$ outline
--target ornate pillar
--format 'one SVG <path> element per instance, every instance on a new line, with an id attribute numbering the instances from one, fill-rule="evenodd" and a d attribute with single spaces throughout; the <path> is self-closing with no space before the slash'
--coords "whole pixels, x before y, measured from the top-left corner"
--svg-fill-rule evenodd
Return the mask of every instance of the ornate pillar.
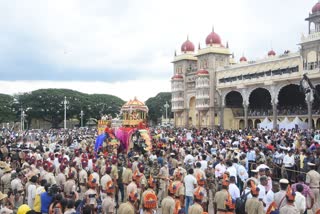
<path id="1" fill-rule="evenodd" d="M 189 109 L 185 109 L 184 113 L 185 115 L 184 114 L 185 118 L 185 126 L 184 124 L 185 128 L 188 128 L 189 126 Z"/>
<path id="2" fill-rule="evenodd" d="M 215 112 L 213 107 L 210 107 L 210 127 L 212 130 L 215 126 Z"/>
<path id="3" fill-rule="evenodd" d="M 201 129 L 201 118 L 202 120 L 201 116 L 201 112 L 199 109 L 198 114 L 198 128 Z"/>
<path id="4" fill-rule="evenodd" d="M 248 105 L 245 103 L 243 103 L 244 111 L 244 117 L 245 129 L 249 128 L 248 127 Z"/>
<path id="5" fill-rule="evenodd" d="M 224 129 L 224 105 L 221 105 L 220 110 L 220 129 Z"/>
<path id="6" fill-rule="evenodd" d="M 273 129 L 277 129 L 278 128 L 277 125 L 277 100 L 273 100 L 272 102 L 273 114 Z"/>

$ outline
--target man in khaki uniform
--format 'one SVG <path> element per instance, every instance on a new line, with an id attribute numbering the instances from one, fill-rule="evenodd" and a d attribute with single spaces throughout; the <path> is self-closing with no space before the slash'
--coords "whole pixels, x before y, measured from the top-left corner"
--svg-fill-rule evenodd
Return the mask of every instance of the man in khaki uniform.
<path id="1" fill-rule="evenodd" d="M 139 169 L 139 171 L 141 175 L 140 181 L 138 187 L 138 194 L 141 196 L 143 192 L 144 192 L 147 187 L 147 184 L 148 182 L 144 174 L 143 175 L 144 171 L 144 166 L 140 166 Z M 141 197 L 140 198 L 141 200 Z"/>
<path id="2" fill-rule="evenodd" d="M 64 173 L 65 167 L 65 165 L 64 164 L 60 164 L 59 168 L 59 172 L 56 177 L 56 182 L 58 186 L 62 189 L 64 189 L 64 186 L 66 182 L 66 177 Z"/>
<path id="3" fill-rule="evenodd" d="M 170 160 L 171 166 L 174 170 L 175 169 L 178 167 L 178 162 L 176 158 L 175 157 L 175 153 L 171 153 L 170 156 L 171 156 Z"/>
<path id="4" fill-rule="evenodd" d="M 132 182 L 132 171 L 131 167 L 132 169 L 132 164 L 129 162 L 127 165 L 127 166 L 123 173 L 122 178 L 123 183 L 124 187 L 124 202 L 128 201 L 127 200 L 127 188 L 128 184 Z"/>
<path id="5" fill-rule="evenodd" d="M 315 168 L 316 165 L 314 163 L 310 163 L 309 161 L 308 165 L 310 169 L 310 170 L 306 175 L 306 184 L 309 185 L 309 186 L 312 191 L 314 195 L 314 204 L 312 208 L 312 209 L 314 213 L 320 208 L 319 205 L 319 196 L 320 180 L 320 176 L 319 172 L 316 171 Z"/>
<path id="6" fill-rule="evenodd" d="M 167 196 L 162 200 L 161 205 L 162 214 L 173 214 L 175 209 L 175 202 L 174 198 L 175 190 L 173 187 L 173 183 L 172 182 L 169 186 L 168 190 L 166 190 L 168 196 Z"/>
<path id="7" fill-rule="evenodd" d="M 115 185 L 116 186 L 117 186 L 116 183 L 117 185 L 118 174 L 117 161 L 118 160 L 114 159 L 112 160 L 111 173 L 110 175 Z"/>
<path id="8" fill-rule="evenodd" d="M 178 163 L 178 167 L 174 170 L 173 174 L 174 178 L 177 172 L 178 174 L 178 172 L 182 174 L 182 176 L 181 180 L 183 181 L 185 176 L 187 175 L 187 173 L 186 169 L 182 167 L 182 163 L 180 160 Z"/>
<path id="9" fill-rule="evenodd" d="M 298 209 L 295 207 L 294 203 L 295 199 L 295 195 L 292 190 L 290 186 L 289 186 L 287 191 L 286 194 L 286 201 L 287 201 L 286 205 L 281 208 L 280 211 L 281 214 L 298 214 L 300 213 Z"/>
<path id="10" fill-rule="evenodd" d="M 160 180 L 159 192 L 158 193 L 157 197 L 159 201 L 160 202 L 163 197 L 167 196 L 168 183 L 169 179 L 169 171 L 167 162 L 164 161 L 164 165 L 160 170 L 158 176 Z"/>
<path id="11" fill-rule="evenodd" d="M 222 182 L 222 190 L 218 191 L 215 195 L 213 202 L 214 211 L 216 211 L 213 213 L 219 214 L 223 214 L 227 212 L 226 204 L 225 203 L 228 198 L 228 190 L 229 182 L 228 178 L 224 178 Z"/>
<path id="12" fill-rule="evenodd" d="M 156 182 L 151 175 L 148 181 L 148 189 L 143 192 L 141 198 L 140 209 L 144 208 L 144 203 L 145 195 L 148 193 L 153 193 L 155 194 L 154 188 L 156 187 Z"/>
<path id="13" fill-rule="evenodd" d="M 185 205 L 184 204 L 185 188 L 183 183 L 182 182 L 182 174 L 181 172 L 177 172 L 175 175 L 175 178 L 174 185 L 176 185 L 177 190 L 175 194 L 175 196 L 174 194 L 176 200 L 179 200 L 181 205 Z"/>
<path id="14" fill-rule="evenodd" d="M 195 203 L 191 206 L 189 207 L 188 214 L 202 214 L 203 212 L 204 211 L 202 206 L 201 205 L 203 198 L 205 189 L 202 187 L 200 186 L 196 188 L 194 194 L 194 199 Z"/>
<path id="15" fill-rule="evenodd" d="M 252 180 L 251 183 L 251 192 L 252 198 L 251 198 L 246 201 L 245 208 L 245 212 L 248 214 L 263 214 L 265 213 L 264 210 L 263 202 L 258 200 L 259 191 L 259 187 L 258 189 Z"/>
<path id="16" fill-rule="evenodd" d="M 104 155 L 101 151 L 99 154 L 99 157 L 96 163 L 97 166 L 101 169 L 102 166 L 106 164 L 105 163 Z"/>
<path id="17" fill-rule="evenodd" d="M 132 178 L 133 179 L 131 183 L 127 186 L 127 193 L 134 192 L 138 193 L 138 189 L 138 188 L 140 184 L 141 176 L 142 174 L 138 172 L 138 171 L 137 169 Z M 138 200 L 140 196 L 139 197 L 139 193 L 138 196 Z"/>
<path id="18" fill-rule="evenodd" d="M 52 163 L 48 163 L 47 170 L 48 170 L 47 173 L 46 172 L 43 176 L 43 179 L 47 180 L 47 184 L 48 182 L 51 186 L 52 185 L 56 184 L 56 180 L 53 174 L 54 169 L 54 165 Z"/>
<path id="19" fill-rule="evenodd" d="M 79 182 L 80 190 L 79 199 L 82 200 L 83 200 L 85 192 L 87 191 L 86 184 L 88 180 L 88 176 L 87 171 L 83 168 L 86 168 L 88 166 L 88 162 L 85 158 L 83 161 L 82 159 L 82 168 L 79 173 L 79 177 L 78 182 Z"/>
<path id="20" fill-rule="evenodd" d="M 134 162 L 132 164 L 132 171 L 135 172 L 138 168 L 138 163 L 139 165 L 138 158 L 139 160 L 139 155 L 136 155 L 132 158 L 134 158 Z"/>
<path id="21" fill-rule="evenodd" d="M 102 200 L 107 196 L 106 193 L 106 186 L 107 182 L 112 181 L 112 179 L 110 175 L 109 175 L 111 171 L 111 167 L 107 167 L 109 168 L 106 168 L 106 174 L 104 174 L 101 178 L 101 182 L 100 180 L 101 187 L 100 191 Z"/>
<path id="22" fill-rule="evenodd" d="M 69 172 L 68 177 L 68 179 L 64 185 L 64 193 L 66 198 L 68 199 L 72 199 L 75 191 L 76 191 L 76 183 L 74 179 L 74 172 Z"/>
<path id="23" fill-rule="evenodd" d="M 128 196 L 128 201 L 126 203 L 122 203 L 119 208 L 118 213 L 119 214 L 135 214 L 137 211 L 137 204 L 138 196 L 137 192 L 130 192 Z"/>
<path id="24" fill-rule="evenodd" d="M 1 191 L 5 194 L 7 194 L 9 190 L 11 187 L 11 173 L 12 169 L 10 167 L 6 167 L 4 170 L 4 174 L 1 178 Z"/>
<path id="25" fill-rule="evenodd" d="M 107 196 L 103 199 L 102 204 L 102 214 L 114 214 L 115 202 L 113 198 L 114 193 L 115 189 L 115 187 L 112 181 L 113 180 L 111 180 L 107 182 L 106 187 L 106 192 Z"/>
<path id="26" fill-rule="evenodd" d="M 274 194 L 274 200 L 278 208 L 279 209 L 285 205 L 286 205 L 287 201 L 285 199 L 287 188 L 289 184 L 289 181 L 286 179 L 280 179 L 279 184 L 280 182 L 280 191 Z"/>

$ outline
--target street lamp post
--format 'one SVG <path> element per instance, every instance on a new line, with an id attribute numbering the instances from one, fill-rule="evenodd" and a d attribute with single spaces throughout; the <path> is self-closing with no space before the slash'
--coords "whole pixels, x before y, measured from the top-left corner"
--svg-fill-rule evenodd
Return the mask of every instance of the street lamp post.
<path id="1" fill-rule="evenodd" d="M 81 127 L 83 127 L 83 119 L 84 113 L 82 109 L 80 113 L 81 119 Z"/>
<path id="2" fill-rule="evenodd" d="M 170 106 L 169 105 L 166 100 L 166 104 L 164 106 L 166 110 L 166 122 L 168 123 L 167 119 L 168 121 L 168 111 L 167 111 Z"/>
<path id="3" fill-rule="evenodd" d="M 64 107 L 64 129 L 66 129 L 66 114 L 67 102 L 66 95 L 64 98 L 64 103 L 63 101 Z"/>
<path id="4" fill-rule="evenodd" d="M 26 115 L 25 112 L 26 111 L 23 111 L 22 107 L 21 109 L 21 131 L 25 130 L 24 129 L 24 124 L 25 120 L 24 120 Z"/>

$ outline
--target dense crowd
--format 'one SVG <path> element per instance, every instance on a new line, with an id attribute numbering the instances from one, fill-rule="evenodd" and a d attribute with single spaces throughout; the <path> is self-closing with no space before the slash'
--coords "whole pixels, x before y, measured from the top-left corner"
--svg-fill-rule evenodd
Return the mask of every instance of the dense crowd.
<path id="1" fill-rule="evenodd" d="M 54 129 L 48 130 L 32 130 L 18 133 L 4 128 L 0 132 L 0 214 L 11 213 L 32 213 L 67 214 L 76 213 L 131 214 L 140 213 L 149 214 L 153 213 L 172 214 L 184 213 L 189 214 L 216 213 L 224 214 L 231 213 L 240 213 L 255 214 L 276 212 L 285 213 L 306 213 L 308 209 L 314 213 L 319 209 L 320 165 L 320 135 L 318 131 L 304 130 L 228 130 L 149 128 L 153 147 L 150 151 L 145 151 L 142 138 L 135 137 L 129 151 L 123 151 L 121 144 L 112 144 L 109 137 L 98 150 L 94 150 L 95 140 L 98 135 L 95 129 L 82 128 L 65 130 Z"/>

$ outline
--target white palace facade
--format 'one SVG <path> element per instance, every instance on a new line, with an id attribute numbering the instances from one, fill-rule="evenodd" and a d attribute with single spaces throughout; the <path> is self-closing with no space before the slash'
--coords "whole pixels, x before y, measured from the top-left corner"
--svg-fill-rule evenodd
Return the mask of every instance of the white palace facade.
<path id="1" fill-rule="evenodd" d="M 174 73 L 171 79 L 172 101 L 172 110 L 174 114 L 174 123 L 176 127 L 214 128 L 219 127 L 227 129 L 255 128 L 267 117 L 273 124 L 273 128 L 278 128 L 277 124 L 286 117 L 291 120 L 297 117 L 304 122 L 308 123 L 308 127 L 320 128 L 320 112 L 319 108 L 320 102 L 318 96 L 306 96 L 300 89 L 300 81 L 305 73 L 309 77 L 316 90 L 320 93 L 320 61 L 319 57 L 320 47 L 320 3 L 317 2 L 306 20 L 308 24 L 308 34 L 301 37 L 299 52 L 286 51 L 279 55 L 273 50 L 269 51 L 266 58 L 255 61 L 251 61 L 242 56 L 237 64 L 229 49 L 228 44 L 224 46 L 219 35 L 214 30 L 205 38 L 206 47 L 195 50 L 194 44 L 188 39 L 182 44 L 180 53 L 175 55 L 173 62 L 174 68 Z"/>

